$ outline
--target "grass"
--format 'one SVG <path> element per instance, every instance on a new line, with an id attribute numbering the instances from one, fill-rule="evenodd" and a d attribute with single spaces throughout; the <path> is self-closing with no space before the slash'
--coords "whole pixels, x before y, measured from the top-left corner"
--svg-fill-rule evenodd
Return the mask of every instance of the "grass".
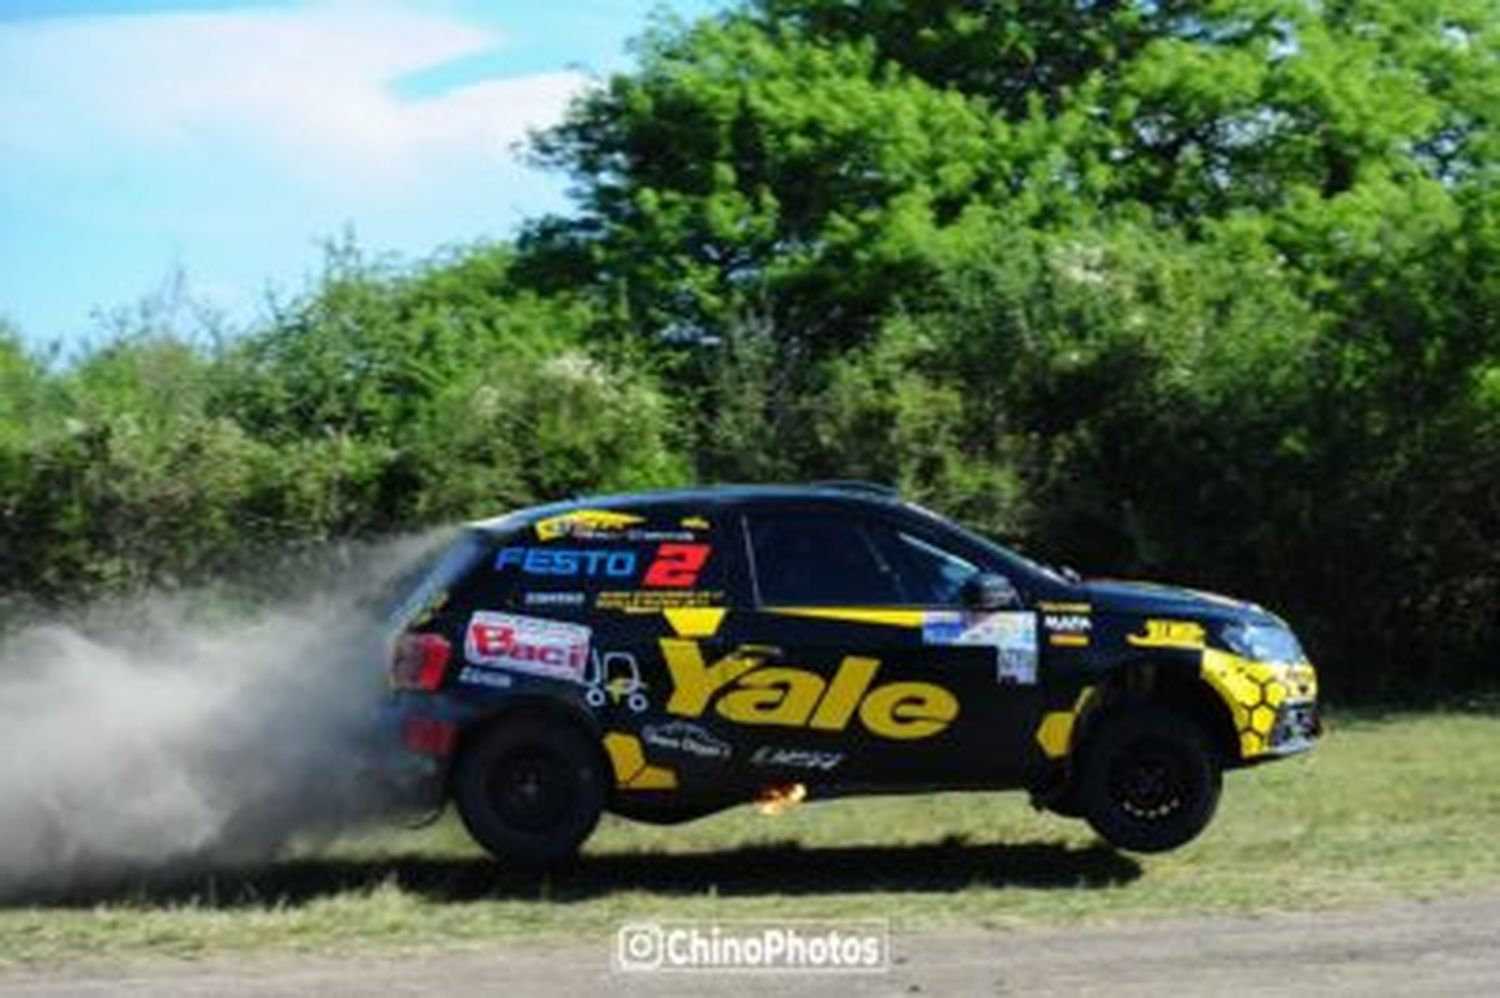
<path id="1" fill-rule="evenodd" d="M 772 819 L 741 809 L 672 829 L 607 819 L 577 870 L 545 880 L 508 874 L 479 855 L 452 819 L 420 832 L 385 832 L 351 839 L 262 869 L 156 879 L 58 899 L 14 901 L 0 909 L 0 962 L 56 962 L 84 957 L 197 956 L 251 950 L 338 951 L 476 944 L 499 937 L 601 936 L 624 920 L 656 917 L 886 917 L 898 931 L 953 925 L 993 927 L 1190 913 L 1261 911 L 1355 905 L 1403 897 L 1424 898 L 1500 887 L 1500 852 L 1492 843 L 1500 818 L 1500 714 L 1441 714 L 1335 717 L 1332 733 L 1313 755 L 1230 775 L 1218 819 L 1199 841 L 1163 857 L 1133 857 L 1104 847 L 1083 824 L 1033 812 L 1022 795 L 959 794 L 843 801 L 809 805 Z"/>

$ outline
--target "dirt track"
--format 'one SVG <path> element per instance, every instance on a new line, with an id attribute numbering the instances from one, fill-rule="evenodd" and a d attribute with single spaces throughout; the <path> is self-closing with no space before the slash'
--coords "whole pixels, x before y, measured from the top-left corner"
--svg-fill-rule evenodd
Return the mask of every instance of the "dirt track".
<path id="1" fill-rule="evenodd" d="M 372 960 L 283 957 L 2 972 L 0 994 L 63 996 L 317 995 L 321 998 L 349 995 L 507 994 L 590 995 L 605 991 L 668 995 L 727 994 L 883 994 L 1156 995 L 1160 994 L 1491 995 L 1500 992 L 1500 894 L 1475 898 L 1395 905 L 1350 912 L 1161 921 L 1127 926 L 924 934 L 894 940 L 895 967 L 880 976 L 754 974 L 710 975 L 700 972 L 624 974 L 611 969 L 609 943 L 549 945 L 509 942 L 484 951 Z"/>

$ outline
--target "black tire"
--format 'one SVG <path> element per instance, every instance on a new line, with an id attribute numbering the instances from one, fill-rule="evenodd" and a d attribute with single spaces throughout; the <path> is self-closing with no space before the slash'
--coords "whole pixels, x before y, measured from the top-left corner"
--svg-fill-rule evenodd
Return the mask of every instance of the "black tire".
<path id="1" fill-rule="evenodd" d="M 1091 828 L 1115 847 L 1135 852 L 1150 853 L 1168 851 L 1191 841 L 1208 825 L 1216 809 L 1221 789 L 1221 763 L 1200 726 L 1191 718 L 1162 707 L 1133 704 L 1101 722 L 1084 747 L 1078 803 Z"/>
<path id="2" fill-rule="evenodd" d="M 1079 786 L 1075 781 L 1069 783 L 1055 791 L 1043 801 L 1043 806 L 1050 812 L 1063 817 L 1074 819 L 1084 818 L 1084 813 Z"/>
<path id="3" fill-rule="evenodd" d="M 452 786 L 455 805 L 470 835 L 497 859 L 528 870 L 554 867 L 571 861 L 599 822 L 606 796 L 605 770 L 599 745 L 574 724 L 538 718 L 519 718 L 498 723 L 477 735 L 456 760 Z"/>

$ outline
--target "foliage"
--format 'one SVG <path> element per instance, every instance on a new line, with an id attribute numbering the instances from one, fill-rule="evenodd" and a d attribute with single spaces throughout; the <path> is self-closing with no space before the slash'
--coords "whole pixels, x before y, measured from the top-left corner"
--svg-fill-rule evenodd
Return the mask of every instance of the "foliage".
<path id="1" fill-rule="evenodd" d="M 14 335 L 0 336 L 0 553 L 6 589 L 52 599 L 222 571 L 265 547 L 403 529 L 571 492 L 686 481 L 868 476 L 1085 572 L 1148 574 L 1257 597 L 1294 619 L 1339 693 L 1431 692 L 1493 680 L 1500 634 L 1500 173 L 1500 5 L 1493 0 L 1098 0 L 1060 5 L 1004 0 L 747 0 L 726 14 L 692 23 L 662 21 L 638 42 L 635 65 L 592 88 L 533 147 L 537 160 L 572 179 L 576 211 L 531 221 L 514 246 L 470 246 L 403 268 L 334 245 L 322 278 L 239 337 L 209 343 L 145 320 L 68 364 L 29 353 Z"/>
<path id="2" fill-rule="evenodd" d="M 542 160 L 572 173 L 579 213 L 536 222 L 522 246 L 522 267 L 590 286 L 611 309 L 604 329 L 658 346 L 681 371 L 679 391 L 694 399 L 701 469 L 773 470 L 738 455 L 776 454 L 780 475 L 870 475 L 1086 570 L 1169 576 L 1266 600 L 1301 624 L 1339 691 L 1431 690 L 1492 675 L 1500 630 L 1495 614 L 1493 401 L 1495 330 L 1496 95 L 1500 95 L 1500 8 L 1486 0 L 1318 4 L 1286 0 L 1051 5 L 960 0 L 758 0 L 712 21 L 662 27 L 642 40 L 638 67 L 594 90 L 537 146 Z M 747 379 L 759 386 L 730 396 L 742 434 L 727 432 L 721 385 Z M 756 315 L 766 331 L 746 365 L 743 316 Z"/>
<path id="3" fill-rule="evenodd" d="M 334 247 L 326 274 L 310 294 L 276 311 L 267 326 L 219 345 L 205 345 L 149 316 L 71 365 L 45 367 L 12 341 L 0 342 L 0 377 L 6 386 L 0 431 L 1 525 L 7 590 L 50 602 L 232 573 L 280 549 L 479 516 L 585 488 L 632 488 L 666 484 L 684 477 L 672 408 L 648 370 L 592 355 L 582 337 L 588 311 L 575 303 L 539 299 L 508 285 L 508 250 L 481 249 L 410 271 L 369 263 L 348 247 Z"/>

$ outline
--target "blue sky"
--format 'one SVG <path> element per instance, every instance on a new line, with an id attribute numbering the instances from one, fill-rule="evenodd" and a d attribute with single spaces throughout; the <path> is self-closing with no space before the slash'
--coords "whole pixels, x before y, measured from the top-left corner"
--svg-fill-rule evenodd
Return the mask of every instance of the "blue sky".
<path id="1" fill-rule="evenodd" d="M 242 322 L 256 314 L 268 289 L 294 293 L 319 262 L 318 242 L 351 228 L 362 246 L 415 258 L 449 243 L 507 235 L 521 218 L 565 207 L 562 179 L 530 170 L 517 160 L 513 148 L 529 129 L 552 123 L 587 81 L 629 64 L 624 44 L 661 11 L 692 17 L 726 6 L 723 0 L 6 0 L 0 4 L 0 312 L 31 341 L 76 341 L 96 329 L 94 315 L 139 301 L 181 272 L 190 295 Z"/>

